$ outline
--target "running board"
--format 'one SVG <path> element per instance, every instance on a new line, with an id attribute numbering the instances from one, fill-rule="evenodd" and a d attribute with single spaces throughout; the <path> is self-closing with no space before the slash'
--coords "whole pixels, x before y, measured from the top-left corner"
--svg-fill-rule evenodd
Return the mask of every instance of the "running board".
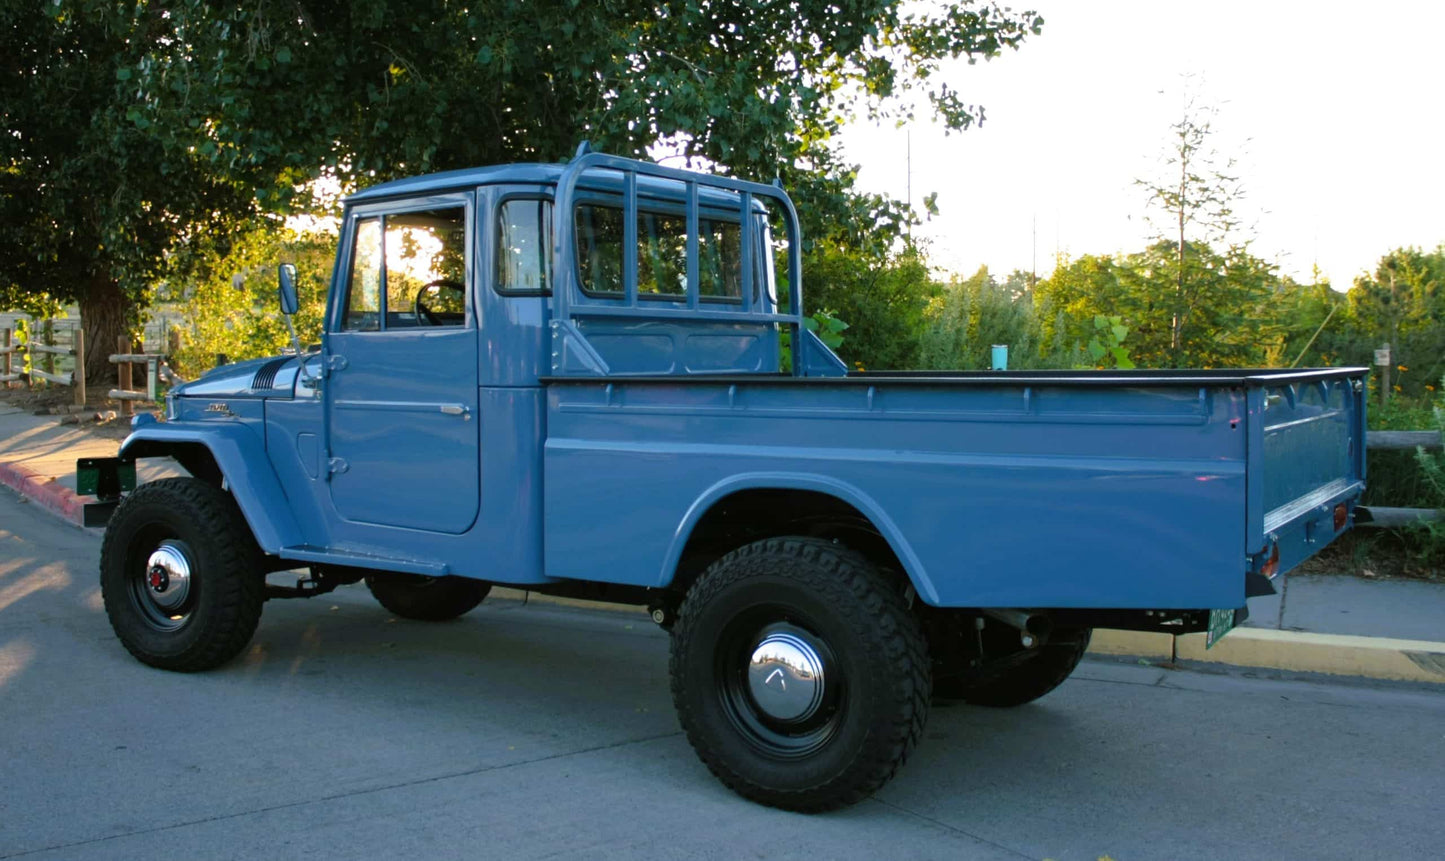
<path id="1" fill-rule="evenodd" d="M 446 563 L 425 560 L 405 559 L 339 551 L 308 545 L 282 547 L 278 554 L 281 559 L 358 568 L 391 571 L 435 577 L 447 576 L 450 569 Z"/>

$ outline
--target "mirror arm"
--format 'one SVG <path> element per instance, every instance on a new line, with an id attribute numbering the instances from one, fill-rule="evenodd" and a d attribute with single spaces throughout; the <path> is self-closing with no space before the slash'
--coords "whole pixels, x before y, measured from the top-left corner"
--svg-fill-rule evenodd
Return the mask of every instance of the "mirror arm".
<path id="1" fill-rule="evenodd" d="M 306 363 L 306 354 L 303 349 L 293 323 L 291 314 L 282 314 L 289 331 L 292 344 L 296 352 L 298 360 L 298 373 L 306 382 L 314 384 L 321 377 L 318 375 L 314 376 L 308 371 Z"/>

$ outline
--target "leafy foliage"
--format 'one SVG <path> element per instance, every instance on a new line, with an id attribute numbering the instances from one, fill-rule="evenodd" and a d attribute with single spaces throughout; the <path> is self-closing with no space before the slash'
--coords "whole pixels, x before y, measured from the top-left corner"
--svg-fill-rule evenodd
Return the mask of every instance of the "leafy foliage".
<path id="1" fill-rule="evenodd" d="M 1103 368 L 1134 369 L 1136 364 L 1129 358 L 1129 350 L 1122 345 L 1129 331 L 1118 316 L 1107 317 L 1097 314 L 1094 319 L 1095 335 L 1090 341 L 1087 348 L 1090 359 L 1096 363 L 1096 367 Z"/>
<path id="2" fill-rule="evenodd" d="M 921 366 L 926 369 L 981 369 L 991 367 L 991 345 L 1004 344 L 1010 345 L 1010 365 L 1016 368 L 1036 367 L 1034 318 L 1024 291 L 1027 280 L 1020 282 L 1019 273 L 1000 284 L 984 266 L 969 278 L 943 285 L 938 294 L 931 299 L 926 313 L 927 323 L 919 339 Z"/>
<path id="3" fill-rule="evenodd" d="M 278 311 L 276 261 L 296 263 L 299 306 L 294 322 L 303 345 L 319 342 L 336 236 L 325 232 L 300 234 L 292 231 L 262 229 L 243 234 L 224 257 L 217 255 L 195 262 L 196 281 L 179 296 L 186 322 L 180 352 L 172 358 L 172 367 L 185 378 L 193 378 L 214 365 L 218 353 L 233 361 L 278 354 L 291 343 L 289 333 Z"/>
<path id="4" fill-rule="evenodd" d="M 110 0 L 49 0 L 41 8 L 13 2 L 0 11 L 7 134 L 0 138 L 0 297 L 8 305 L 79 299 L 96 344 L 135 324 L 154 282 L 186 277 L 188 265 L 212 258 L 267 217 L 334 206 L 334 198 L 315 200 L 310 180 L 329 175 L 344 190 L 399 176 L 470 165 L 564 159 L 583 138 L 608 151 L 642 157 L 659 145 L 725 173 L 780 178 L 795 192 L 810 237 L 879 255 L 892 249 L 914 216 L 904 203 L 855 191 L 853 171 L 830 148 L 830 138 L 850 115 L 910 118 L 915 95 L 950 129 L 965 129 L 983 114 L 937 74 L 946 58 L 990 59 L 1041 30 L 1040 17 L 970 0 L 907 8 L 896 0 L 666 0 L 660 3 L 502 0 L 480 10 L 445 0 L 264 0 L 240 5 L 203 0 L 115 3 Z"/>
<path id="5" fill-rule="evenodd" d="M 929 299 L 936 292 L 922 254 L 913 248 L 897 254 L 851 251 L 835 241 L 815 242 L 812 253 L 804 257 L 806 307 L 825 308 L 842 320 L 850 321 L 849 337 L 837 352 L 851 367 L 860 365 L 871 370 L 910 368 L 918 361 L 917 332 L 922 328 Z"/>

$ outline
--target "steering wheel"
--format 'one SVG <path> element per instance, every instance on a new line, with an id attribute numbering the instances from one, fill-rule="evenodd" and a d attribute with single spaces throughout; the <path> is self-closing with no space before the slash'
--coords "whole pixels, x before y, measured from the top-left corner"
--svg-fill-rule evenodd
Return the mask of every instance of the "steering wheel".
<path id="1" fill-rule="evenodd" d="M 439 292 L 442 288 L 453 290 L 464 296 L 465 288 L 461 283 L 447 279 L 438 279 L 425 284 L 419 289 L 414 302 L 414 313 L 419 325 L 424 319 L 428 325 L 437 326 L 447 325 L 439 314 L 448 312 L 435 312 L 424 304 L 423 299 L 431 289 L 436 288 Z"/>

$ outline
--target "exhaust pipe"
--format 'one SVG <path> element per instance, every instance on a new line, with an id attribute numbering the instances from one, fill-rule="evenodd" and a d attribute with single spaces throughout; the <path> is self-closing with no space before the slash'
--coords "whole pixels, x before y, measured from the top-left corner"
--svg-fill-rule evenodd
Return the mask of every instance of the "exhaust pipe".
<path id="1" fill-rule="evenodd" d="M 1046 642 L 1052 630 L 1053 624 L 1048 616 L 1026 610 L 1011 608 L 987 608 L 980 611 L 985 615 L 1020 631 L 1021 643 L 1025 648 L 1035 648 Z"/>

